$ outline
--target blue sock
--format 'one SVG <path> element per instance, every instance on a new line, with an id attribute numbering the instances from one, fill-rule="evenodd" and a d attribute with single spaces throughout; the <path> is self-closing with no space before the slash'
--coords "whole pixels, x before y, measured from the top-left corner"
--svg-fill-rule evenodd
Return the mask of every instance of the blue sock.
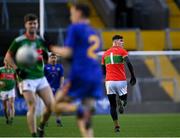
<path id="1" fill-rule="evenodd" d="M 83 118 L 84 114 L 84 109 L 82 105 L 79 105 L 77 109 L 76 116 L 77 114 L 77 118 Z"/>

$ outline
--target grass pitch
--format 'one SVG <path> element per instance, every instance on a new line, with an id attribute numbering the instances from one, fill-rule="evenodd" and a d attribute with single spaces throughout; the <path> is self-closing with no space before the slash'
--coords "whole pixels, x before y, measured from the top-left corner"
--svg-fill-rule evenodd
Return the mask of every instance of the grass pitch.
<path id="1" fill-rule="evenodd" d="M 94 116 L 93 120 L 93 124 L 96 138 L 97 137 L 180 137 L 180 114 L 129 114 L 131 115 L 124 114 L 126 115 L 122 115 L 118 118 L 120 118 L 121 132 L 119 133 L 114 133 L 113 126 L 113 124 L 110 116 L 108 115 L 98 115 Z M 55 118 L 56 117 L 52 116 L 49 122 L 48 127 L 46 127 L 46 136 L 53 137 L 79 137 L 80 135 L 79 131 L 76 124 L 75 117 L 73 116 L 64 116 L 62 117 L 63 127 L 57 127 L 55 122 Z M 28 128 L 26 122 L 26 117 L 24 116 L 16 116 L 13 125 L 7 125 L 6 126 L 4 117 L 0 117 L 0 137 L 13 137 L 11 136 L 18 137 L 24 137 L 31 136 L 28 130 Z"/>

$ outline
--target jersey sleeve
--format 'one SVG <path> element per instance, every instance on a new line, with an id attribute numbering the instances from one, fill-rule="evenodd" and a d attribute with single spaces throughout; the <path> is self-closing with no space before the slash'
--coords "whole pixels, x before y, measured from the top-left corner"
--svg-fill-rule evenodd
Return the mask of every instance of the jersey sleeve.
<path id="1" fill-rule="evenodd" d="M 17 52 L 18 46 L 19 48 L 18 41 L 17 43 L 15 39 L 11 44 L 8 50 L 11 54 L 15 55 L 15 53 Z"/>
<path id="2" fill-rule="evenodd" d="M 67 36 L 65 42 L 65 46 L 68 47 L 73 48 L 74 44 L 76 39 L 74 38 L 76 37 L 75 30 L 75 26 L 71 25 L 68 29 Z"/>
<path id="3" fill-rule="evenodd" d="M 105 57 L 104 59 L 105 55 L 103 54 L 101 61 L 101 65 L 105 65 Z"/>
<path id="4" fill-rule="evenodd" d="M 123 58 L 124 58 L 128 56 L 128 52 L 124 49 L 123 48 L 122 53 Z"/>

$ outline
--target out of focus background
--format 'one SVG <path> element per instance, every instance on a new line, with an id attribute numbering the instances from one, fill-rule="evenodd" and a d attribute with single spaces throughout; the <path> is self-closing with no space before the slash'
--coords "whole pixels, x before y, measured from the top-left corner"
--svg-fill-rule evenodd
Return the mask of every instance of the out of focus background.
<path id="1" fill-rule="evenodd" d="M 44 17 L 45 31 L 52 40 L 59 45 L 63 45 L 66 34 L 66 27 L 70 24 L 69 15 L 69 7 L 71 3 L 80 2 L 87 3 L 90 7 L 92 11 L 91 18 L 90 17 L 92 26 L 98 29 L 101 35 L 103 42 L 102 51 L 106 50 L 112 46 L 112 42 L 111 39 L 113 35 L 118 34 L 124 36 L 125 46 L 124 48 L 129 51 L 129 56 L 134 67 L 137 79 L 137 83 L 134 87 L 128 86 L 128 104 L 125 110 L 125 113 L 180 113 L 180 52 L 177 50 L 180 50 L 180 0 L 45 0 L 44 4 L 45 8 L 44 13 Z M 40 14 L 39 0 L 0 0 L 0 65 L 3 66 L 3 58 L 13 39 L 24 32 L 24 27 L 23 18 L 25 14 L 30 13 Z M 98 114 L 109 114 L 109 103 L 105 97 L 102 101 L 97 101 L 96 106 Z M 20 95 L 16 100 L 15 109 L 16 107 L 16 114 L 25 115 L 27 107 Z M 63 62 L 66 71 L 68 69 L 67 63 Z M 2 107 L 0 104 L 0 114 L 2 114 Z"/>

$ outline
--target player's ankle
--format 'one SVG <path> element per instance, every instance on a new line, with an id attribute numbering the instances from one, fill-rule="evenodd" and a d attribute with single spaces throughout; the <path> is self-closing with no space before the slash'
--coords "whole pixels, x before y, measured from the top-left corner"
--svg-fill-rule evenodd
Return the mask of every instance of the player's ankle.
<path id="1" fill-rule="evenodd" d="M 39 127 L 41 128 L 39 129 L 44 129 L 44 128 L 46 124 L 47 123 L 40 122 Z"/>
<path id="2" fill-rule="evenodd" d="M 76 112 L 77 118 L 83 118 L 84 114 L 84 109 L 82 105 L 80 105 L 77 107 L 77 111 Z"/>
<path id="3" fill-rule="evenodd" d="M 33 137 L 37 137 L 37 133 L 34 132 L 34 134 L 33 132 L 31 136 Z"/>

